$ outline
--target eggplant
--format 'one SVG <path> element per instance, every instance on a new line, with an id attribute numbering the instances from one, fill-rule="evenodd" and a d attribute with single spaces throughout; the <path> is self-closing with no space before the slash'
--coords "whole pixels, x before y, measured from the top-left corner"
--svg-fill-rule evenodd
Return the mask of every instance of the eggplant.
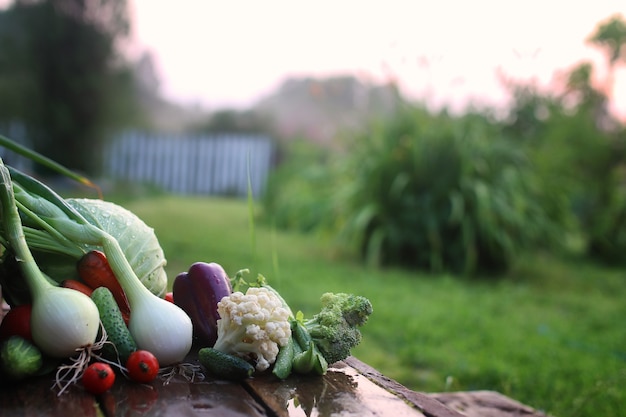
<path id="1" fill-rule="evenodd" d="M 183 272 L 177 275 L 174 281 L 172 290 L 174 303 L 186 312 L 192 321 L 194 341 L 204 347 L 212 347 L 217 339 L 217 321 L 220 317 L 216 306 L 222 298 L 232 293 L 232 286 L 228 276 L 220 264 L 214 263 L 197 262 L 192 264 L 187 272 Z"/>

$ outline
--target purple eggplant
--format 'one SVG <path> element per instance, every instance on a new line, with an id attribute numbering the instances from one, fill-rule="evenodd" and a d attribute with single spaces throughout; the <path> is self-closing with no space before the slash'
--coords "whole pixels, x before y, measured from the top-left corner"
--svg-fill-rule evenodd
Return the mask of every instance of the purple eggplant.
<path id="1" fill-rule="evenodd" d="M 173 283 L 173 301 L 188 314 L 192 322 L 195 342 L 204 347 L 213 347 L 217 338 L 217 321 L 219 317 L 217 309 L 217 304 L 223 297 L 232 294 L 232 289 L 230 280 L 223 268 L 217 263 L 198 262 L 191 265 L 188 271 L 178 274 Z"/>

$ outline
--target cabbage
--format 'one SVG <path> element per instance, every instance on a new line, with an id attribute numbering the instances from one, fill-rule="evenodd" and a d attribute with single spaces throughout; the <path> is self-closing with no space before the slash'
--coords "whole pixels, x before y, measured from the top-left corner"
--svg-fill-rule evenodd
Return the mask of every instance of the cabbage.
<path id="1" fill-rule="evenodd" d="M 166 264 L 166 258 L 153 229 L 146 225 L 140 218 L 130 211 L 114 203 L 102 200 L 92 199 L 67 199 L 66 201 L 80 213 L 87 221 L 108 233 L 117 240 L 138 278 L 154 295 L 165 296 L 167 284 L 167 277 L 164 268 Z M 102 249 L 92 246 L 87 249 Z"/>
<path id="2" fill-rule="evenodd" d="M 76 198 L 71 198 L 64 200 L 91 224 L 108 233 L 117 240 L 125 256 L 139 279 L 149 291 L 158 296 L 163 297 L 167 291 L 166 258 L 153 229 L 145 224 L 139 217 L 127 209 L 114 203 L 98 199 Z M 26 238 L 40 269 L 49 277 L 58 283 L 69 278 L 78 279 L 76 264 L 82 255 L 91 249 L 102 250 L 102 247 L 90 245 L 73 241 L 68 244 L 64 244 L 55 236 L 47 231 L 40 228 L 25 229 Z"/>

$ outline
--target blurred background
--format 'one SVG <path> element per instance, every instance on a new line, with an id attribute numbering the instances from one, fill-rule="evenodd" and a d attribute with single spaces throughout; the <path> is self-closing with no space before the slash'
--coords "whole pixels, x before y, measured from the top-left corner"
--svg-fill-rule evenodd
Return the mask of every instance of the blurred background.
<path id="1" fill-rule="evenodd" d="M 160 233 L 174 274 L 201 256 L 172 226 L 164 199 L 188 213 L 180 218 L 202 219 L 216 233 L 249 235 L 245 197 L 253 196 L 257 231 L 277 240 L 266 260 L 243 257 L 279 275 L 277 264 L 292 265 L 293 282 L 281 282 L 290 298 L 306 304 L 301 282 L 324 270 L 317 285 L 365 293 L 373 299 L 376 313 L 359 357 L 416 390 L 495 389 L 560 416 L 620 415 L 626 408 L 626 351 L 624 266 L 626 261 L 626 7 L 621 1 L 599 0 L 593 2 L 529 1 L 517 4 L 485 0 L 424 2 L 395 0 L 363 2 L 230 1 L 90 0 L 0 0 L 0 133 L 96 180 L 109 198 L 126 203 Z M 230 271 L 242 267 L 240 242 L 234 237 L 231 250 L 211 247 Z M 0 150 L 4 162 L 47 178 L 51 173 L 8 151 Z M 206 212 L 219 212 L 221 221 L 213 222 Z"/>

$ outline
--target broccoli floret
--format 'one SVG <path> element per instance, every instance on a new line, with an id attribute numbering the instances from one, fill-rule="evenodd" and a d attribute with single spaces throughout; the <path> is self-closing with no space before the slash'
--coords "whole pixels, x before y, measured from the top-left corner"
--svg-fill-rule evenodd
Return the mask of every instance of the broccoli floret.
<path id="1" fill-rule="evenodd" d="M 352 294 L 340 293 L 326 293 L 321 296 L 322 307 L 319 313 L 302 323 L 319 350 L 329 364 L 345 359 L 350 355 L 351 349 L 359 344 L 362 337 L 359 327 L 365 324 L 373 311 L 371 302 L 365 297 Z"/>

